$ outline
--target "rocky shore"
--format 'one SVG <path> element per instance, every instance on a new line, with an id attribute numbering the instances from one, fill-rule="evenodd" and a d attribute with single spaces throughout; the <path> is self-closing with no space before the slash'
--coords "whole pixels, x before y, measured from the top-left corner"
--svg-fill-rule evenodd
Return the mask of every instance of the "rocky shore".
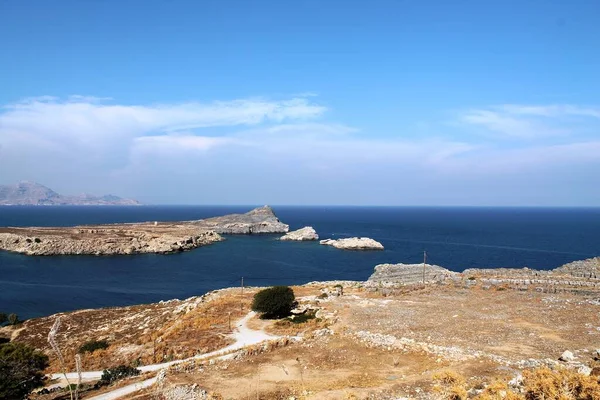
<path id="1" fill-rule="evenodd" d="M 0 250 L 4 250 L 29 255 L 121 255 L 151 253 L 172 253 L 190 250 L 224 240 L 220 234 L 241 234 L 284 233 L 289 230 L 288 225 L 281 223 L 270 207 L 264 206 L 243 214 L 235 214 L 194 221 L 170 222 L 151 222 L 70 227 L 50 227 L 0 228 Z"/>

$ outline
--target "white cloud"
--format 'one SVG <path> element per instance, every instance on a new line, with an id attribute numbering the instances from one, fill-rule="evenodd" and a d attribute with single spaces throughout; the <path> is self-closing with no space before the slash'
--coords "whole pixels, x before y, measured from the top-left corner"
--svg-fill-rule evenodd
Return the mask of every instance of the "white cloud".
<path id="1" fill-rule="evenodd" d="M 162 152 L 175 153 L 183 151 L 207 151 L 217 146 L 235 143 L 235 139 L 227 137 L 212 137 L 189 135 L 166 135 L 139 137 L 134 140 L 134 150 L 142 152 Z"/>
<path id="2" fill-rule="evenodd" d="M 151 132 L 162 131 L 168 132 L 220 126 L 255 125 L 264 122 L 278 122 L 314 118 L 324 113 L 326 108 L 303 98 L 296 98 L 280 101 L 272 101 L 257 99 L 249 99 L 215 102 L 207 104 L 193 102 L 177 104 L 155 105 L 118 105 L 101 103 L 101 99 L 78 96 L 74 96 L 63 102 L 51 97 L 36 98 L 6 106 L 0 116 L 0 135 L 6 136 L 6 132 L 25 132 L 45 137 L 67 138 L 85 143 L 112 136 L 121 138 L 141 136 Z"/>
<path id="3" fill-rule="evenodd" d="M 574 136 L 584 130 L 587 123 L 597 125 L 600 119 L 600 107 L 585 107 L 573 105 L 521 105 L 509 104 L 488 108 L 467 110 L 459 116 L 459 121 L 467 125 L 481 128 L 480 132 L 487 134 L 491 133 L 498 137 L 529 140 L 546 137 Z"/>
<path id="4" fill-rule="evenodd" d="M 451 138 L 432 121 L 427 135 L 417 138 L 400 125 L 395 129 L 402 133 L 374 132 L 324 120 L 326 109 L 313 98 L 300 97 L 284 100 L 247 99 L 206 103 L 188 103 L 153 105 L 132 105 L 114 104 L 111 100 L 80 96 L 72 96 L 64 100 L 48 97 L 30 99 L 0 108 L 0 180 L 4 183 L 25 179 L 38 180 L 51 186 L 56 182 L 73 185 L 73 192 L 88 191 L 97 192 L 99 185 L 116 186 L 105 191 L 128 190 L 139 181 L 147 182 L 151 190 L 156 183 L 174 185 L 173 181 L 199 182 L 209 191 L 216 188 L 241 186 L 250 194 L 257 183 L 262 191 L 272 190 L 278 193 L 310 191 L 320 181 L 320 190 L 330 191 L 332 196 L 345 185 L 377 191 L 389 184 L 386 193 L 392 193 L 395 187 L 406 187 L 420 181 L 451 186 L 455 183 L 479 180 L 487 184 L 496 177 L 512 176 L 521 180 L 527 173 L 574 166 L 597 166 L 600 162 L 600 141 L 580 132 L 583 123 L 592 126 L 600 120 L 597 108 L 566 105 L 505 105 L 468 110 L 460 115 L 462 131 Z M 467 127 L 480 129 L 485 135 L 466 135 Z M 304 184 L 295 185 L 295 178 L 304 179 Z"/>

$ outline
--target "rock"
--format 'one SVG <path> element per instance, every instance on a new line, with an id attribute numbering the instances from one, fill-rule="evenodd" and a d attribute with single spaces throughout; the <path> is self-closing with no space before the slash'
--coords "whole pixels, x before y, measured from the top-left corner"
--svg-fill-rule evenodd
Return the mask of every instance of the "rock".
<path id="1" fill-rule="evenodd" d="M 578 373 L 588 376 L 590 376 L 592 372 L 592 368 L 589 367 L 585 365 L 580 365 L 577 369 Z"/>
<path id="2" fill-rule="evenodd" d="M 519 387 L 523 385 L 523 376 L 520 374 L 518 374 L 518 375 L 511 379 L 508 383 L 509 386 L 514 387 Z"/>
<path id="3" fill-rule="evenodd" d="M 314 241 L 320 239 L 314 228 L 308 226 L 288 233 L 280 238 L 280 240 L 285 241 Z"/>
<path id="4" fill-rule="evenodd" d="M 382 244 L 370 238 L 364 238 L 352 237 L 354 238 L 334 239 L 329 239 L 321 240 L 320 243 L 322 245 L 328 245 L 339 249 L 352 250 L 383 250 L 384 248 Z"/>
<path id="5" fill-rule="evenodd" d="M 569 362 L 576 360 L 572 352 L 567 350 L 565 351 L 564 351 L 559 359 L 560 361 Z"/>
<path id="6" fill-rule="evenodd" d="M 401 264 L 380 264 L 375 267 L 375 272 L 367 279 L 366 286 L 384 286 L 407 285 L 423 283 L 424 279 L 426 283 L 435 282 L 442 282 L 460 275 L 458 273 L 450 271 L 442 267 L 435 265 L 425 264 L 425 268 L 422 264 Z"/>

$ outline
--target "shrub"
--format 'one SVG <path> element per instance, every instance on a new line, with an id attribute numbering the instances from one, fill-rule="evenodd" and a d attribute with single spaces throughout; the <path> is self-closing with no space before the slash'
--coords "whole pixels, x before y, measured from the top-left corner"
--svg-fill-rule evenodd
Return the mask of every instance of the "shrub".
<path id="1" fill-rule="evenodd" d="M 105 384 L 109 384 L 127 377 L 135 376 L 139 375 L 141 371 L 137 368 L 125 365 L 121 365 L 111 368 L 105 369 L 101 377 L 101 383 Z"/>
<path id="2" fill-rule="evenodd" d="M 18 322 L 19 324 L 19 319 L 17 315 L 17 314 L 12 313 L 8 315 L 8 321 L 10 325 L 16 325 Z"/>
<path id="3" fill-rule="evenodd" d="M 8 321 L 8 319 L 7 314 L 3 313 L 0 312 L 0 326 L 6 322 Z"/>
<path id="4" fill-rule="evenodd" d="M 467 392 L 465 388 L 465 380 L 463 376 L 452 370 L 446 370 L 436 373 L 432 376 L 433 380 L 437 382 L 433 389 L 440 394 L 443 399 L 448 400 L 463 400 L 467 398 Z"/>
<path id="5" fill-rule="evenodd" d="M 41 386 L 45 375 L 41 372 L 49 365 L 47 356 L 31 347 L 20 343 L 7 343 L 0 345 L 0 398 L 5 399 L 22 399 L 35 388 Z"/>
<path id="6" fill-rule="evenodd" d="M 525 397 L 532 400 L 551 399 L 571 399 L 591 400 L 600 398 L 600 385 L 596 377 L 588 376 L 584 375 L 572 370 L 564 369 L 553 370 L 544 367 L 531 371 L 525 371 L 523 374 L 525 390 Z"/>
<path id="7" fill-rule="evenodd" d="M 78 353 L 86 353 L 84 352 L 92 353 L 96 350 L 101 349 L 105 349 L 109 347 L 109 343 L 105 340 L 92 340 L 85 343 L 79 348 Z"/>
<path id="8" fill-rule="evenodd" d="M 263 318 L 273 319 L 282 318 L 288 316 L 295 304 L 295 298 L 293 290 L 287 286 L 277 286 L 262 290 L 255 294 L 252 305 L 252 310 L 263 314 Z"/>

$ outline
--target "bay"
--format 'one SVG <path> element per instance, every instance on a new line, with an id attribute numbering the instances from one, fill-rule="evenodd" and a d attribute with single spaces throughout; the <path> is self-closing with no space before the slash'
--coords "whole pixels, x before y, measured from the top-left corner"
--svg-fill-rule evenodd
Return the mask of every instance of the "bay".
<path id="1" fill-rule="evenodd" d="M 0 251 L 0 312 L 17 312 L 23 319 L 77 309 L 127 305 L 200 295 L 214 289 L 240 285 L 242 276 L 246 285 L 261 286 L 280 284 L 298 284 L 318 280 L 366 280 L 378 263 L 417 263 L 423 261 L 423 252 L 427 250 L 428 262 L 457 271 L 475 267 L 526 267 L 549 270 L 568 262 L 600 255 L 600 208 L 582 208 L 365 207 L 272 207 L 280 219 L 294 229 L 309 225 L 314 227 L 322 238 L 365 236 L 380 241 L 386 248 L 380 252 L 355 252 L 339 250 L 313 242 L 278 242 L 279 235 L 228 236 L 226 241 L 183 253 L 166 255 L 32 257 Z M 127 207 L 13 206 L 0 208 L 0 226 L 64 226 L 122 222 L 190 220 L 251 210 L 252 206 L 147 206 Z"/>

